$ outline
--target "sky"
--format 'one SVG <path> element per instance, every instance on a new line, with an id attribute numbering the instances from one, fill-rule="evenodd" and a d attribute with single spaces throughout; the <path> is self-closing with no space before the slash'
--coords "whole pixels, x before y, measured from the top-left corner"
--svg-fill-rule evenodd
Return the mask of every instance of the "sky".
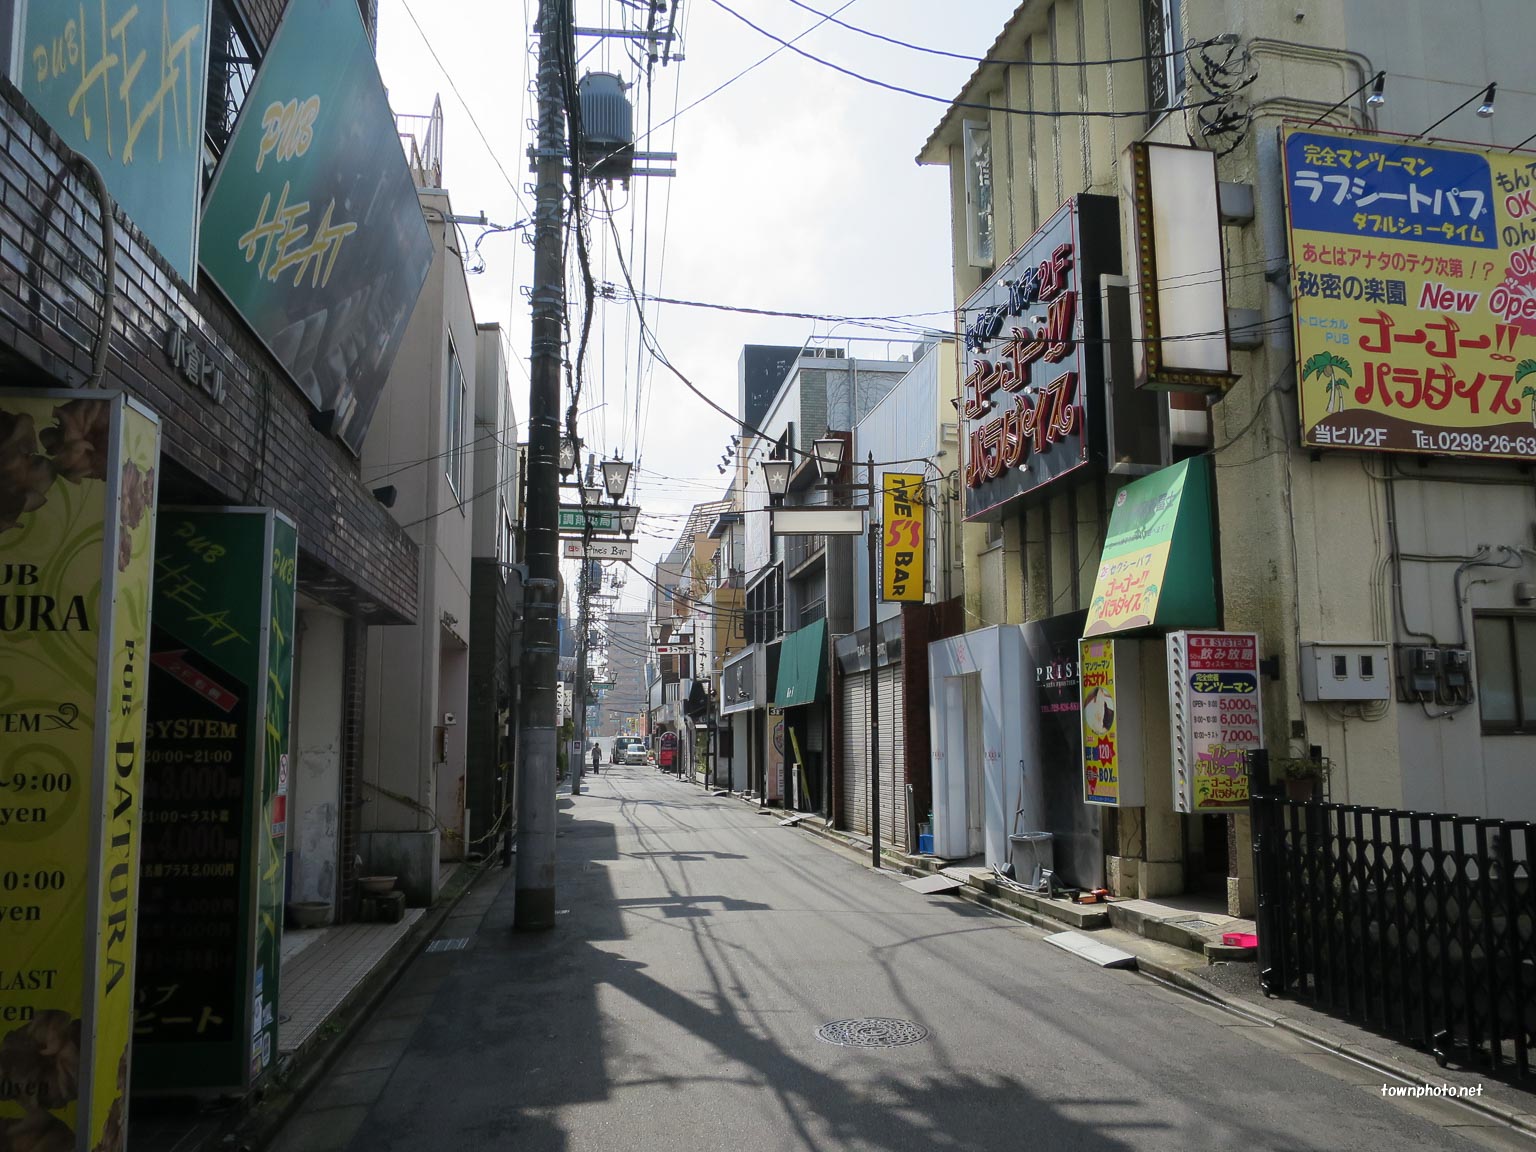
<path id="1" fill-rule="evenodd" d="M 947 171 L 916 165 L 914 157 L 976 64 L 890 45 L 826 22 L 795 45 L 851 71 L 940 97 L 936 102 L 889 92 L 784 50 L 732 82 L 732 78 L 779 47 L 729 11 L 788 41 L 821 21 L 811 8 L 887 36 L 971 57 L 985 54 L 1018 0 L 804 0 L 678 0 L 676 60 L 652 66 L 647 83 L 619 39 L 578 36 L 579 73 L 612 71 L 638 83 L 631 91 L 639 148 L 678 153 L 675 178 L 649 178 L 587 199 L 598 211 L 589 233 L 593 276 L 622 289 L 619 251 L 645 294 L 771 310 L 850 315 L 942 312 L 953 307 Z M 512 225 L 530 216 L 528 159 L 536 0 L 379 0 L 378 60 L 396 114 L 427 114 L 440 96 L 444 114 L 444 179 L 456 213 Z M 634 566 L 645 573 L 669 550 L 692 504 L 722 496 L 729 478 L 717 470 L 735 428 L 647 356 L 638 356 L 634 305 L 623 298 L 596 302 L 579 430 L 589 450 L 638 462 L 630 496 L 642 509 Z M 820 336 L 872 359 L 908 353 L 911 340 L 853 340 L 860 332 L 826 322 L 767 317 L 647 302 L 646 319 L 669 361 L 726 410 L 735 412 L 737 358 L 746 343 L 800 345 Z M 482 239 L 483 272 L 469 277 L 477 321 L 502 323 L 512 357 L 511 386 L 519 421 L 527 416 L 531 249 L 513 232 Z M 576 0 L 577 27 L 632 27 L 634 0 Z M 650 589 L 638 574 L 610 564 L 623 583 L 619 608 L 642 608 Z M 466 244 L 472 247 L 481 229 L 465 227 Z"/>

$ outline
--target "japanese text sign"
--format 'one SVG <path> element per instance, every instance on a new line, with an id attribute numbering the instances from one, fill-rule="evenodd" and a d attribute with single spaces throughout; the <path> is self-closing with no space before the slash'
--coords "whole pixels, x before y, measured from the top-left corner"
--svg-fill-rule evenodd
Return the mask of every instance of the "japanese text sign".
<path id="1" fill-rule="evenodd" d="M 1087 464 L 1101 444 L 1101 404 L 1089 398 L 1103 394 L 1102 346 L 1100 340 L 1099 275 L 1119 271 L 1118 210 L 1113 198 L 1080 194 L 1067 202 L 964 303 L 961 316 L 965 346 L 960 411 L 964 449 L 965 512 L 968 519 L 999 511 L 1004 503 Z"/>
<path id="2" fill-rule="evenodd" d="M 1394 138 L 1290 129 L 1284 147 L 1295 298 L 1294 311 L 1303 443 L 1310 446 L 1519 459 L 1536 459 L 1536 158 L 1528 153 L 1497 152 Z"/>
<path id="3" fill-rule="evenodd" d="M 1094 587 L 1085 635 L 1097 635 L 1160 625 L 1166 627 L 1206 626 L 1217 623 L 1210 497 L 1210 458 L 1194 457 L 1136 480 L 1116 494 Z"/>
<path id="4" fill-rule="evenodd" d="M 1172 632 L 1168 638 L 1170 690 L 1174 697 L 1171 721 L 1173 748 L 1174 810 L 1182 812 L 1200 812 L 1245 807 L 1249 798 L 1248 752 L 1262 747 L 1262 706 L 1259 693 L 1258 636 L 1251 633 L 1203 632 Z"/>
<path id="5" fill-rule="evenodd" d="M 160 428 L 155 418 L 117 393 L 11 392 L 0 400 L 0 619 L 4 640 L 0 701 L 6 739 L 0 747 L 0 868 L 5 896 L 6 946 L 0 978 L 0 1146 L 75 1150 L 122 1147 L 126 1133 L 141 839 L 140 812 Z"/>
<path id="6" fill-rule="evenodd" d="M 1120 793 L 1114 640 L 1080 640 L 1080 720 L 1082 732 L 1083 776 L 1083 799 L 1084 803 L 1114 805 L 1120 804 Z"/>
<path id="7" fill-rule="evenodd" d="M 296 535 L 291 524 L 268 508 L 167 510 L 158 530 L 144 816 L 143 897 L 135 1027 L 135 1083 L 145 1091 L 248 1089 L 275 1062 L 285 850 L 287 740 L 293 647 Z"/>
<path id="8" fill-rule="evenodd" d="M 255 79 L 209 192 L 201 230 L 203 266 L 318 411 L 334 413 L 332 429 L 354 452 L 359 452 L 431 262 L 433 246 L 357 5 L 334 0 L 324 3 L 290 3 Z"/>
<path id="9" fill-rule="evenodd" d="M 66 143 L 89 158 L 101 172 L 110 193 L 176 271 L 189 284 L 195 283 L 197 260 L 197 223 L 203 175 L 204 118 L 208 59 L 209 0 L 169 0 L 143 5 L 129 0 L 86 0 L 80 3 L 32 3 L 26 6 L 25 42 L 19 83 L 25 96 Z"/>
<path id="10" fill-rule="evenodd" d="M 882 521 L 881 600 L 922 603 L 925 596 L 926 555 L 927 547 L 923 477 L 918 474 L 884 473 L 882 484 Z"/>

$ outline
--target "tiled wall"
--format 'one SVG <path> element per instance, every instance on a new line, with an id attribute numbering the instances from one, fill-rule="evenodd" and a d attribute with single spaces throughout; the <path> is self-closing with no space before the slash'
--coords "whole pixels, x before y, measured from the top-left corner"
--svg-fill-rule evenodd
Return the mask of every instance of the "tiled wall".
<path id="1" fill-rule="evenodd" d="M 411 620 L 416 610 L 417 549 L 358 478 L 357 462 L 344 447 L 310 426 L 311 407 L 208 284 L 191 293 L 125 218 L 117 213 L 111 352 L 102 386 L 127 389 L 161 416 L 170 498 L 272 505 L 299 526 L 301 590 L 379 623 Z M 0 82 L 0 381 L 21 386 L 78 386 L 88 383 L 104 299 L 100 213 L 93 187 L 65 163 L 61 144 L 9 82 Z M 165 348 L 171 322 L 197 329 L 224 376 L 224 396 L 214 401 L 174 369 Z"/>

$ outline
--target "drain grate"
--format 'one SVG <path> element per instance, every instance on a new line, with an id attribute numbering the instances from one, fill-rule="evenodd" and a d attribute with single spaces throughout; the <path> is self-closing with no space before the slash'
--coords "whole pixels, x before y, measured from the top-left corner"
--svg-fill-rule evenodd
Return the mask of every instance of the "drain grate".
<path id="1" fill-rule="evenodd" d="M 816 1033 L 819 1040 L 836 1045 L 870 1048 L 893 1047 L 920 1042 L 929 1036 L 928 1029 L 914 1022 L 889 1018 L 862 1018 L 834 1021 L 821 1026 Z"/>
<path id="2" fill-rule="evenodd" d="M 470 941 L 469 938 L 439 938 L 430 942 L 424 951 L 430 953 L 456 951 L 466 949 Z"/>
<path id="3" fill-rule="evenodd" d="M 1200 917 L 1188 917 L 1190 918 L 1170 919 L 1162 921 L 1163 924 L 1193 932 L 1211 932 L 1216 930 L 1219 926 Z"/>

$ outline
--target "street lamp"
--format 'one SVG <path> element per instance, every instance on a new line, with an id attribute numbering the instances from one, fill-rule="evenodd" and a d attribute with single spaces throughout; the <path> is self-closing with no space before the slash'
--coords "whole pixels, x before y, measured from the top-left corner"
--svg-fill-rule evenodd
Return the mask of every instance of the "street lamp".
<path id="1" fill-rule="evenodd" d="M 636 527 L 639 513 L 639 506 L 628 505 L 619 507 L 619 520 L 621 529 L 626 537 L 631 537 Z"/>
<path id="2" fill-rule="evenodd" d="M 879 719 L 877 619 L 877 568 L 880 528 L 876 518 L 876 465 L 871 452 L 867 457 L 865 482 L 849 486 L 863 491 L 865 498 L 865 524 L 847 525 L 842 518 L 843 510 L 831 506 L 797 510 L 799 530 L 787 528 L 781 531 L 776 518 L 770 530 L 779 535 L 816 534 L 865 534 L 868 548 L 867 597 L 870 645 L 869 716 L 870 765 L 869 786 L 872 866 L 881 869 L 879 806 Z M 847 445 L 842 437 L 826 437 L 812 442 L 818 475 L 830 487 L 843 466 Z M 768 491 L 775 502 L 787 493 L 792 464 L 789 459 L 762 461 L 762 466 Z M 811 521 L 819 525 L 815 530 L 809 527 Z M 824 520 L 826 528 L 818 527 Z"/>
<path id="3" fill-rule="evenodd" d="M 787 492 L 793 465 L 792 461 L 787 459 L 772 459 L 762 461 L 761 466 L 768 491 L 771 497 L 782 498 Z"/>
<path id="4" fill-rule="evenodd" d="M 660 622 L 651 624 L 651 635 L 653 645 L 660 645 L 662 640 L 663 630 L 663 626 Z"/>
<path id="5" fill-rule="evenodd" d="M 558 468 L 563 480 L 568 478 L 575 469 L 579 453 L 580 443 L 577 439 L 567 436 L 560 439 L 558 450 Z"/>
<path id="6" fill-rule="evenodd" d="M 841 471 L 847 444 L 841 437 L 828 437 L 815 440 L 813 446 L 818 474 L 820 479 L 827 482 L 833 481 Z"/>
<path id="7" fill-rule="evenodd" d="M 623 497 L 626 490 L 632 466 L 630 462 L 618 459 L 605 460 L 601 464 L 604 485 L 608 495 L 616 505 Z"/>
<path id="8" fill-rule="evenodd" d="M 604 491 L 600 486 L 583 484 L 581 488 L 582 500 L 583 504 L 594 508 L 600 505 Z"/>

